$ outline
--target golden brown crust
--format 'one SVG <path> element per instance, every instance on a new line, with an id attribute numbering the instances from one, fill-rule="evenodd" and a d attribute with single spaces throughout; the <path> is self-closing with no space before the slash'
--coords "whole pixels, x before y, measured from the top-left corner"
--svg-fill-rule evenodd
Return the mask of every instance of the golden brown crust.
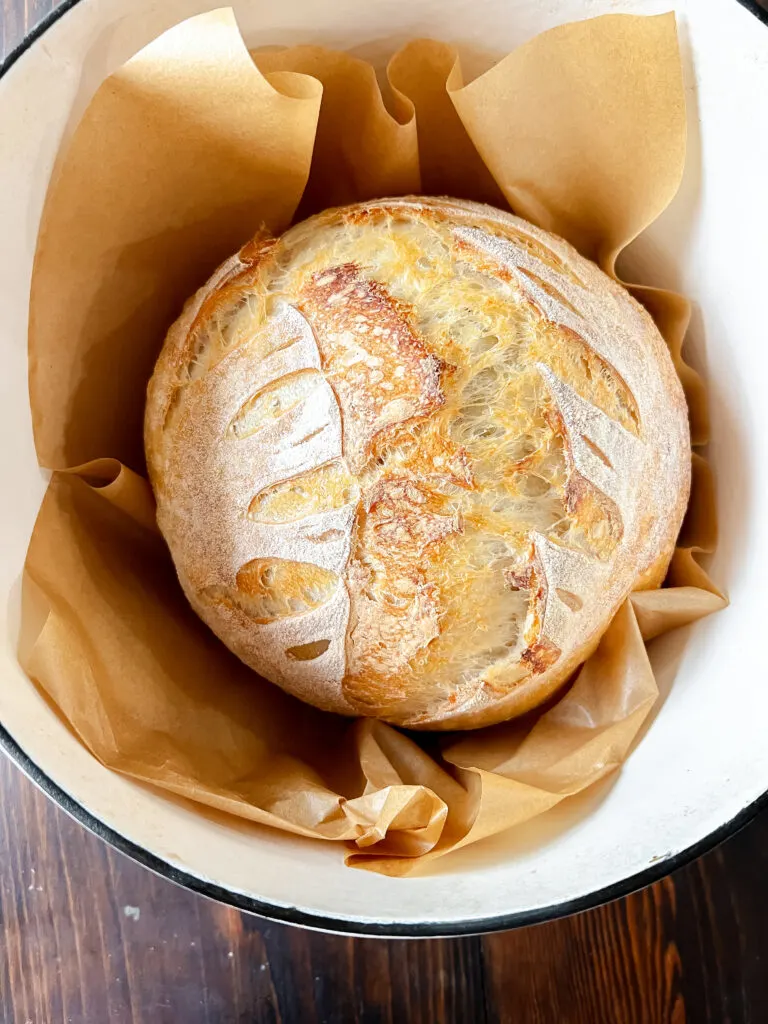
<path id="1" fill-rule="evenodd" d="M 399 423 L 435 412 L 444 402 L 441 384 L 442 362 L 427 349 L 412 324 L 412 312 L 401 302 L 392 299 L 383 285 L 367 278 L 355 264 L 349 263 L 314 273 L 300 291 L 297 305 L 310 324 L 317 340 L 324 372 L 339 399 L 344 426 L 344 456 L 352 471 L 361 471 L 370 458 L 374 439 L 384 430 Z"/>
<path id="2" fill-rule="evenodd" d="M 521 714 L 548 698 L 594 649 L 613 614 L 631 590 L 659 585 L 666 570 L 689 495 L 690 447 L 685 402 L 669 354 L 650 317 L 626 292 L 564 242 L 498 210 L 457 200 L 405 198 L 327 211 L 275 239 L 256 239 L 220 268 L 189 304 L 169 334 L 148 391 L 145 445 L 161 523 L 189 601 L 217 634 L 249 665 L 296 695 L 331 711 L 376 715 L 414 728 L 471 728 Z"/>

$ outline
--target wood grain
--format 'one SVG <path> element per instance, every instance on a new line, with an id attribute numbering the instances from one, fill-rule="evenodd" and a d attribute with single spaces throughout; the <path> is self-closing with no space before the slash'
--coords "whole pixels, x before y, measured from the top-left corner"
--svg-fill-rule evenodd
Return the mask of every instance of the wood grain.
<path id="1" fill-rule="evenodd" d="M 0 758 L 0 1020 L 6 1024 L 354 1024 L 672 1024 L 764 1024 L 768 1019 L 768 984 L 764 978 L 768 946 L 768 814 L 716 851 L 642 893 L 576 917 L 504 934 L 453 940 L 387 941 L 329 936 L 272 924 L 213 903 L 164 881 L 107 847 L 43 797 L 10 763 Z"/>
<path id="2" fill-rule="evenodd" d="M 565 921 L 483 938 L 421 941 L 357 940 L 276 926 L 213 903 L 162 880 L 105 846 L 43 797 L 13 766 L 0 756 L 0 1024 L 350 1024 L 708 1024 L 765 1024 L 768 1020 L 768 815 L 763 815 L 726 845 L 662 882 L 627 899 Z M 54 5 L 47 0 L 0 0 L 0 57 Z"/>

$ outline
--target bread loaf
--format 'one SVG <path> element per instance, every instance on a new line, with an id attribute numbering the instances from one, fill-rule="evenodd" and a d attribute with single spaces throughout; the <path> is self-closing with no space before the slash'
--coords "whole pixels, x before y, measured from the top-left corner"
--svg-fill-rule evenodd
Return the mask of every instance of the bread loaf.
<path id="1" fill-rule="evenodd" d="M 491 207 L 448 199 L 402 198 L 325 211 L 275 238 L 258 237 L 225 263 L 191 300 L 169 333 L 148 389 L 145 440 L 158 517 L 187 597 L 201 618 L 240 658 L 266 678 L 317 707 L 349 715 L 371 715 L 411 728 L 473 728 L 521 714 L 547 698 L 594 649 L 619 605 L 633 589 L 660 585 L 687 505 L 690 480 L 690 443 L 685 400 L 667 348 L 649 315 L 626 291 L 562 240 Z"/>

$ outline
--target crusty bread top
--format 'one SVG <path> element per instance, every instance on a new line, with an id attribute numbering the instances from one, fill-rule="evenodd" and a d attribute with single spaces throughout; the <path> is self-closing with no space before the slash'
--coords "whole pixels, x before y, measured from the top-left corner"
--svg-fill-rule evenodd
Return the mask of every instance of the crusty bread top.
<path id="1" fill-rule="evenodd" d="M 666 346 L 648 314 L 618 285 L 563 241 L 494 208 L 448 199 L 405 198 L 372 202 L 321 213 L 276 239 L 257 238 L 223 266 L 189 303 L 169 334 L 149 387 L 146 421 L 147 456 L 162 528 L 190 603 L 225 643 L 258 672 L 304 699 L 335 712 L 369 714 L 416 728 L 462 728 L 488 724 L 527 710 L 547 697 L 592 650 L 620 603 L 632 589 L 662 580 L 689 496 L 690 446 L 685 401 Z"/>

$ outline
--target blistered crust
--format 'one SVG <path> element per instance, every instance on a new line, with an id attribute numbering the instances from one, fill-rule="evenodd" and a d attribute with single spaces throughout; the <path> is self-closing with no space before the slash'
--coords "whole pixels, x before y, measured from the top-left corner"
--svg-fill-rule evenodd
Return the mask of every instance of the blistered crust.
<path id="1" fill-rule="evenodd" d="M 149 386 L 145 433 L 148 463 L 158 502 L 158 517 L 186 594 L 196 611 L 234 652 L 260 673 L 306 701 L 339 713 L 374 715 L 415 728 L 470 728 L 521 714 L 548 697 L 593 650 L 614 613 L 631 589 L 659 585 L 666 570 L 689 496 L 690 446 L 685 401 L 666 346 L 649 316 L 626 292 L 565 242 L 490 207 L 453 200 L 405 198 L 327 211 L 274 239 L 256 239 L 217 271 L 172 327 Z"/>

